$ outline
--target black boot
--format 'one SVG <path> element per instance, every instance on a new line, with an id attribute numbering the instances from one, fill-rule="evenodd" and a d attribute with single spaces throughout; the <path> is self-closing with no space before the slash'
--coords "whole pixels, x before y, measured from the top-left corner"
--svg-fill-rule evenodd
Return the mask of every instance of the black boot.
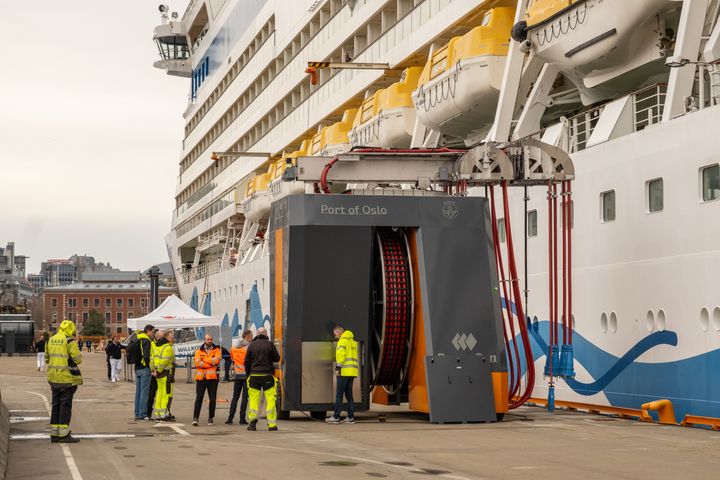
<path id="1" fill-rule="evenodd" d="M 67 436 L 61 437 L 60 436 L 56 443 L 78 443 L 80 440 L 68 434 Z"/>
<path id="2" fill-rule="evenodd" d="M 248 425 L 247 430 L 250 431 L 256 431 L 256 426 L 258 422 L 257 418 L 256 420 L 252 420 Z"/>

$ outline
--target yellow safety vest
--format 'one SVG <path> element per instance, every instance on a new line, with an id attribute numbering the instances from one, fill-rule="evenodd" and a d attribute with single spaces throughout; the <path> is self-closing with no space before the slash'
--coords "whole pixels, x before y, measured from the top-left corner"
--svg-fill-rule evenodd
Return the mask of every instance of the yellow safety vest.
<path id="1" fill-rule="evenodd" d="M 175 361 L 174 351 L 172 346 L 169 342 L 159 346 L 154 345 L 155 356 L 153 358 L 154 369 L 159 373 L 160 373 L 166 370 L 171 370 Z"/>
<path id="2" fill-rule="evenodd" d="M 340 369 L 340 375 L 350 377 L 359 377 L 359 363 L 357 343 L 353 338 L 353 333 L 346 329 L 338 341 L 336 351 L 336 362 Z"/>
<path id="3" fill-rule="evenodd" d="M 150 351 L 150 364 L 149 366 L 151 370 L 157 369 L 156 368 L 154 361 L 155 363 L 155 358 L 157 354 L 157 350 L 156 341 L 157 340 L 153 339 L 149 342 L 151 342 Z"/>
<path id="4" fill-rule="evenodd" d="M 81 385 L 83 382 L 78 366 L 82 361 L 82 356 L 79 350 L 77 342 L 75 342 L 67 328 L 60 328 L 57 334 L 53 335 L 48 341 L 45 348 L 46 354 L 46 363 L 48 364 L 47 377 L 48 382 L 54 386 L 67 387 Z M 72 329 L 74 334 L 74 324 Z"/>

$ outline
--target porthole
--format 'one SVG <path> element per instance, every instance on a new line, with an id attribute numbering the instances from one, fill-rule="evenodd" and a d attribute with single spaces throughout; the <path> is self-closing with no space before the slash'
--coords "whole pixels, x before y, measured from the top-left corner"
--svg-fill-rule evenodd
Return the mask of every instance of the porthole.
<path id="1" fill-rule="evenodd" d="M 600 321 L 601 331 L 602 329 L 603 333 L 607 333 L 608 329 L 608 319 L 606 314 L 602 313 Z"/>
<path id="2" fill-rule="evenodd" d="M 710 317 L 709 312 L 707 308 L 703 307 L 700 313 L 700 326 L 702 331 L 706 332 L 709 330 L 710 322 Z"/>
<path id="3" fill-rule="evenodd" d="M 646 326 L 648 331 L 651 332 L 654 330 L 655 326 L 655 321 L 654 314 L 651 310 L 647 312 L 646 321 Z"/>
<path id="4" fill-rule="evenodd" d="M 658 312 L 657 317 L 656 324 L 659 331 L 664 331 L 666 328 L 666 316 L 664 310 L 660 309 Z"/>
<path id="5" fill-rule="evenodd" d="M 720 333 L 720 307 L 715 307 L 712 318 L 712 324 L 715 331 L 719 331 Z"/>
<path id="6" fill-rule="evenodd" d="M 612 333 L 613 333 L 617 332 L 618 324 L 617 317 L 615 313 L 616 312 L 612 312 L 610 316 L 609 323 L 609 328 Z"/>

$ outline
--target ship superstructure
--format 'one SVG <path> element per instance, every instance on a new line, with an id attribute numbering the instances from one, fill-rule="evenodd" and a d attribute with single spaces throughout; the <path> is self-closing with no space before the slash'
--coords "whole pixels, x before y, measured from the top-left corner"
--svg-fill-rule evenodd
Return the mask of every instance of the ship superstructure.
<path id="1" fill-rule="evenodd" d="M 182 298 L 197 310 L 222 317 L 232 336 L 243 328 L 276 327 L 271 312 L 270 212 L 274 203 L 291 194 L 322 194 L 487 196 L 486 186 L 516 179 L 522 170 L 526 182 L 510 192 L 507 210 L 496 213 L 496 244 L 507 246 L 506 227 L 514 231 L 522 295 L 500 295 L 509 306 L 506 319 L 518 332 L 527 326 L 535 367 L 534 396 L 548 396 L 547 358 L 568 343 L 566 332 L 573 330 L 575 366 L 551 383 L 560 399 L 632 407 L 664 397 L 674 401 L 676 412 L 720 417 L 720 388 L 712 367 L 720 357 L 720 301 L 716 276 L 720 263 L 717 244 L 720 177 L 715 132 L 720 130 L 720 2 L 716 0 L 519 0 L 346 0 L 284 1 L 193 0 L 181 18 L 162 5 L 163 23 L 154 33 L 162 56 L 155 66 L 191 80 L 172 229 L 166 238 Z M 456 169 L 422 172 L 422 163 L 402 163 L 402 151 L 464 151 Z M 393 149 L 380 163 L 362 163 L 368 148 Z M 574 184 L 551 187 L 549 164 Z M 521 352 L 516 353 L 516 384 L 528 381 Z M 574 170 L 561 170 L 560 154 L 551 149 L 570 153 Z M 572 237 L 553 237 L 564 218 Z M 572 272 L 572 294 L 561 272 Z M 509 336 L 509 356 L 520 341 Z M 517 319 L 520 300 L 528 318 Z M 510 271 L 507 257 L 499 265 Z"/>

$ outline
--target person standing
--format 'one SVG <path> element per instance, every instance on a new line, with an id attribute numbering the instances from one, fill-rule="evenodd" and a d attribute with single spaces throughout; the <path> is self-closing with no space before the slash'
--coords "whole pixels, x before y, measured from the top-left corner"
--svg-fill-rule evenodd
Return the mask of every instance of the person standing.
<path id="1" fill-rule="evenodd" d="M 248 378 L 247 383 L 249 402 L 248 421 L 249 419 L 248 431 L 255 431 L 258 420 L 261 390 L 266 398 L 266 415 L 269 431 L 277 431 L 277 416 L 276 403 L 277 391 L 276 387 L 277 381 L 274 375 L 276 362 L 280 361 L 280 356 L 275 345 L 268 339 L 266 328 L 260 327 L 257 331 L 257 335 L 250 344 L 247 350 L 245 358 L 245 369 Z"/>
<path id="2" fill-rule="evenodd" d="M 82 352 L 83 347 L 84 343 L 82 339 L 78 338 L 77 342 L 78 342 L 79 351 Z"/>
<path id="3" fill-rule="evenodd" d="M 79 385 L 83 383 L 82 377 L 78 366 L 82 361 L 82 357 L 76 342 L 72 340 L 76 332 L 76 325 L 71 320 L 63 320 L 56 334 L 51 337 L 45 344 L 47 371 L 47 379 L 52 391 L 52 406 L 50 422 L 51 430 L 50 438 L 52 443 L 77 443 L 79 440 L 71 436 L 69 425 L 71 420 L 72 406 L 73 397 Z"/>
<path id="4" fill-rule="evenodd" d="M 357 343 L 354 340 L 353 333 L 348 330 L 344 330 L 343 326 L 336 326 L 333 333 L 335 337 L 338 341 L 336 349 L 336 372 L 338 376 L 337 381 L 334 415 L 326 419 L 326 422 L 334 424 L 340 423 L 340 415 L 342 410 L 343 396 L 346 398 L 348 405 L 347 409 L 348 415 L 344 422 L 350 424 L 355 423 L 354 414 L 353 389 L 353 382 L 359 373 L 359 363 Z"/>
<path id="5" fill-rule="evenodd" d="M 105 347 L 106 358 L 107 372 L 107 377 L 110 382 L 112 379 L 112 373 L 111 369 L 112 369 L 110 360 L 111 356 L 109 350 L 112 344 L 112 339 L 108 338 L 107 343 Z"/>
<path id="6" fill-rule="evenodd" d="M 124 348 L 119 342 L 117 337 L 113 336 L 106 349 L 107 356 L 111 364 L 111 382 L 116 382 L 120 380 L 119 376 L 122 368 L 122 349 Z"/>
<path id="7" fill-rule="evenodd" d="M 149 336 L 154 330 L 153 325 L 148 324 L 137 336 L 133 347 L 129 349 L 129 354 L 135 362 L 135 374 L 136 378 L 135 383 L 136 388 L 135 397 L 135 420 L 148 420 L 150 419 L 147 415 L 151 373 L 150 368 L 151 341 Z"/>
<path id="8" fill-rule="evenodd" d="M 233 346 L 230 351 L 230 354 L 233 362 L 235 375 L 234 382 L 233 394 L 230 406 L 229 415 L 226 424 L 232 424 L 240 396 L 242 395 L 239 417 L 239 423 L 242 425 L 247 424 L 246 416 L 248 400 L 247 381 L 247 377 L 245 367 L 245 359 L 248 345 L 252 340 L 252 333 L 249 329 L 242 333 L 242 339 L 233 340 Z"/>
<path id="9" fill-rule="evenodd" d="M 224 366 L 224 373 L 223 382 L 230 382 L 230 367 L 232 363 L 232 358 L 230 352 L 223 346 L 221 346 L 221 355 L 223 360 Z"/>
<path id="10" fill-rule="evenodd" d="M 87 348 L 88 353 L 91 353 L 92 351 L 92 341 L 89 339 L 87 339 L 85 343 Z"/>
<path id="11" fill-rule="evenodd" d="M 166 333 L 162 330 L 158 330 L 158 338 L 156 342 L 152 375 L 157 381 L 157 386 L 152 417 L 155 421 L 171 421 L 175 419 L 170 413 L 169 409 L 172 396 L 172 386 L 175 358 L 172 344 L 174 339 L 174 335 L 172 331 Z"/>
<path id="12" fill-rule="evenodd" d="M 35 344 L 35 349 L 37 364 L 37 371 L 43 371 L 45 366 L 45 353 L 46 335 L 44 332 L 43 335 Z"/>
<path id="13" fill-rule="evenodd" d="M 146 416 L 151 419 L 157 390 L 157 380 L 155 376 L 150 376 L 150 382 L 148 398 L 148 408 Z M 162 338 L 164 338 L 165 330 L 157 330 L 151 336 L 150 334 L 151 342 L 150 369 L 152 373 L 153 367 L 152 363 L 156 355 L 156 346 L 158 341 Z"/>
<path id="14" fill-rule="evenodd" d="M 209 416 L 208 425 L 212 426 L 216 407 L 216 399 L 218 384 L 218 370 L 221 360 L 221 353 L 220 348 L 213 343 L 212 335 L 206 334 L 204 344 L 195 352 L 194 359 L 194 365 L 196 369 L 196 395 L 192 425 L 197 427 L 200 411 L 206 390 L 209 398 Z"/>

